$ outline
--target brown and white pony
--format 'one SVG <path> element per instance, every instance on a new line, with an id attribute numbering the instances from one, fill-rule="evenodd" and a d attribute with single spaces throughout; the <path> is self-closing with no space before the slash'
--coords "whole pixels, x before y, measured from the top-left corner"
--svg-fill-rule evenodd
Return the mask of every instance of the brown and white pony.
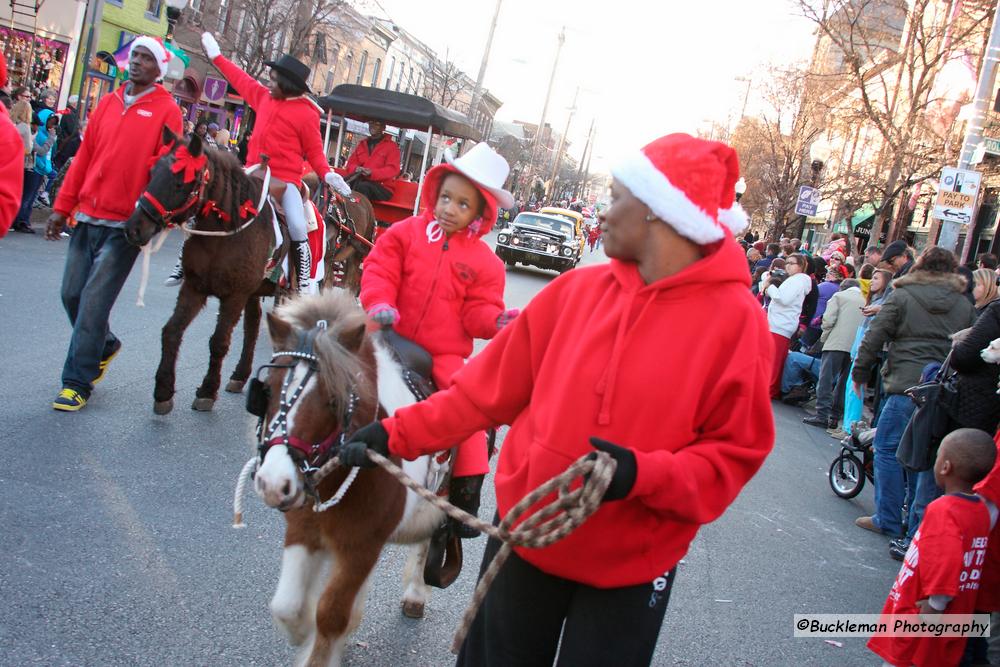
<path id="1" fill-rule="evenodd" d="M 274 620 L 294 645 L 303 646 L 299 664 L 318 666 L 340 665 L 347 636 L 360 624 L 373 568 L 386 542 L 412 545 L 404 573 L 403 612 L 410 617 L 421 617 L 430 590 L 422 581 L 428 541 L 435 528 L 443 521 L 443 513 L 408 491 L 380 467 L 362 469 L 339 503 L 324 512 L 313 511 L 306 475 L 313 447 L 344 441 L 343 435 L 416 400 L 402 379 L 402 369 L 376 334 L 367 333 L 365 315 L 351 294 L 340 290 L 328 290 L 317 296 L 302 297 L 288 301 L 267 317 L 274 352 L 261 391 L 266 403 L 261 436 L 263 460 L 254 478 L 255 490 L 268 506 L 284 511 L 287 524 L 280 578 L 270 606 Z M 408 475 L 435 487 L 447 471 L 430 456 L 401 463 Z M 339 467 L 316 486 L 315 493 L 324 501 L 334 495 L 350 472 Z"/>

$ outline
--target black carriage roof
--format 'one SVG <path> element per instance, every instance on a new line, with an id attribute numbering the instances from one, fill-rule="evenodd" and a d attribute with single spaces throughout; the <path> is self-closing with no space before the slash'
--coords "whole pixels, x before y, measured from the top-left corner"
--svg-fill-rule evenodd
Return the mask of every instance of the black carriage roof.
<path id="1" fill-rule="evenodd" d="M 319 105 L 325 110 L 360 121 L 379 120 L 398 127 L 426 131 L 430 125 L 436 131 L 452 137 L 478 140 L 480 135 L 464 114 L 442 107 L 424 97 L 377 88 L 350 84 L 343 84 L 335 87 L 329 95 L 318 98 Z"/>

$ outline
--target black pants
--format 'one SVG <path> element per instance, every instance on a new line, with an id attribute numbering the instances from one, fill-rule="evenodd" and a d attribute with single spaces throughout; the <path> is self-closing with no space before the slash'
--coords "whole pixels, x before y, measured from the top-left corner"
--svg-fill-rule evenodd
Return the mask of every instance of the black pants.
<path id="1" fill-rule="evenodd" d="M 545 573 L 512 553 L 491 586 L 458 656 L 457 665 L 461 667 L 552 667 L 558 650 L 558 667 L 602 666 L 637 667 L 650 665 L 673 584 L 676 568 L 647 584 L 611 589 L 599 589 Z M 480 577 L 499 549 L 500 542 L 491 538 L 486 547 Z"/>
<path id="2" fill-rule="evenodd" d="M 363 195 L 371 201 L 383 201 L 391 199 L 392 192 L 380 184 L 375 182 L 364 180 L 359 178 L 350 184 L 353 190 Z"/>

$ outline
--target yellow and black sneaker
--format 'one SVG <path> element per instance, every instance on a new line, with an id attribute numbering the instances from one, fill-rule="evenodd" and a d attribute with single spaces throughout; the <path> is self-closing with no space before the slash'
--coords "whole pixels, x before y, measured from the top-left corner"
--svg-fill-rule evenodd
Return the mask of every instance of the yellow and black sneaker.
<path id="1" fill-rule="evenodd" d="M 84 395 L 73 389 L 67 387 L 62 389 L 56 399 L 53 401 L 52 406 L 55 410 L 64 411 L 78 411 L 86 405 L 88 399 Z"/>
<path id="2" fill-rule="evenodd" d="M 103 379 L 110 364 L 120 351 L 122 346 L 120 340 L 115 342 L 115 345 L 111 352 L 100 361 L 99 366 L 99 374 L 92 380 L 92 384 L 95 385 Z"/>

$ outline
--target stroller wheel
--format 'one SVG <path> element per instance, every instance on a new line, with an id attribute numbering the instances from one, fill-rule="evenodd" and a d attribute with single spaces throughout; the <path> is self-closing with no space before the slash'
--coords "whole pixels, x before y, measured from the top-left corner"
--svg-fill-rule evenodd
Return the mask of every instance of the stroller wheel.
<path id="1" fill-rule="evenodd" d="M 848 452 L 844 452 L 833 461 L 829 470 L 829 479 L 830 485 L 835 494 L 844 499 L 854 498 L 860 493 L 864 486 L 865 476 L 862 462 L 855 456 Z"/>

